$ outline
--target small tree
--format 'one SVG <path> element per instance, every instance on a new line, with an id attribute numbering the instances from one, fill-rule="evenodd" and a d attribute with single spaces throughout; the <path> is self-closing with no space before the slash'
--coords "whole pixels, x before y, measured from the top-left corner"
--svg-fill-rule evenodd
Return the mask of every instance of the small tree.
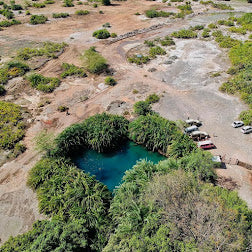
<path id="1" fill-rule="evenodd" d="M 140 102 L 136 102 L 134 105 L 134 113 L 138 115 L 146 115 L 152 112 L 150 103 L 146 101 L 138 101 Z"/>

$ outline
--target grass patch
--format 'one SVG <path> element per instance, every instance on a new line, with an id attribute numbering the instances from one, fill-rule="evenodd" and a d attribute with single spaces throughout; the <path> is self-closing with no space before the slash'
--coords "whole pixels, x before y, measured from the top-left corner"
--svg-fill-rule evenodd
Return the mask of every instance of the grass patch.
<path id="1" fill-rule="evenodd" d="M 47 22 L 45 21 L 48 21 L 48 18 L 46 16 L 42 15 L 32 15 L 30 18 L 30 24 L 35 25 L 39 24 L 43 24 Z"/>
<path id="2" fill-rule="evenodd" d="M 74 13 L 77 15 L 88 15 L 89 13 L 89 11 L 87 10 L 78 10 Z"/>
<path id="3" fill-rule="evenodd" d="M 64 63 L 63 62 L 62 67 L 64 71 L 61 75 L 62 78 L 67 78 L 65 77 L 69 76 L 86 77 L 87 75 L 84 70 L 85 69 L 83 69 L 72 64 Z"/>
<path id="4" fill-rule="evenodd" d="M 186 39 L 195 38 L 197 37 L 197 33 L 191 30 L 192 29 L 185 30 L 187 29 L 183 29 L 172 33 L 171 36 L 177 38 L 181 38 Z"/>
<path id="5" fill-rule="evenodd" d="M 16 145 L 19 141 L 23 139 L 25 132 L 25 125 L 23 121 L 21 120 L 23 119 L 22 115 L 22 111 L 21 107 L 12 103 L 1 101 L 0 102 L 0 113 L 1 117 L 0 124 L 0 148 L 5 150 L 9 150 L 14 149 Z"/>
<path id="6" fill-rule="evenodd" d="M 134 63 L 138 65 L 146 64 L 150 59 L 149 56 L 138 55 L 134 55 L 130 57 L 129 56 L 128 60 L 130 63 Z"/>
<path id="7" fill-rule="evenodd" d="M 145 13 L 146 17 L 151 18 L 164 17 L 168 17 L 172 15 L 176 15 L 172 12 L 157 11 L 153 9 L 151 10 L 147 10 Z"/>
<path id="8" fill-rule="evenodd" d="M 53 13 L 52 16 L 54 18 L 66 18 L 70 16 L 69 13 Z"/>
<path id="9" fill-rule="evenodd" d="M 49 77 L 45 77 L 42 75 L 35 73 L 33 73 L 27 77 L 27 79 L 32 87 L 38 90 L 42 91 L 46 93 L 50 93 L 54 91 L 54 89 L 60 85 L 60 80 L 57 78 Z"/>

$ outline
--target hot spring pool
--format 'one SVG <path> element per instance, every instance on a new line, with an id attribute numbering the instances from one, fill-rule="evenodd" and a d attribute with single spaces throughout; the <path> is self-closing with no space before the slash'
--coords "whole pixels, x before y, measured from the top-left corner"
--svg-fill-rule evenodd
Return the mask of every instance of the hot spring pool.
<path id="1" fill-rule="evenodd" d="M 143 159 L 157 163 L 161 160 L 165 160 L 165 157 L 155 152 L 155 153 L 147 150 L 143 147 L 134 143 L 135 142 L 127 141 L 119 150 L 108 153 L 99 153 L 93 150 L 87 150 L 77 156 L 71 158 L 78 167 L 86 172 L 96 176 L 96 179 L 106 184 L 111 191 L 117 186 L 119 185 L 123 176 L 125 171 L 132 168 L 133 164 L 134 166 L 138 160 Z"/>

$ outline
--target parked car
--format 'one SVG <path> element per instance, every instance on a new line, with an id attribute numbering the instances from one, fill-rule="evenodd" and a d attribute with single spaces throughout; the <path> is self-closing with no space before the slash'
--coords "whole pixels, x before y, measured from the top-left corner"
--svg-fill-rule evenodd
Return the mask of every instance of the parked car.
<path id="1" fill-rule="evenodd" d="M 216 147 L 211 140 L 208 140 L 204 141 L 198 142 L 198 147 L 202 149 L 209 149 L 216 148 Z"/>
<path id="2" fill-rule="evenodd" d="M 209 134 L 205 132 L 199 131 L 193 131 L 190 135 L 193 140 L 196 141 L 205 140 L 209 138 Z"/>
<path id="3" fill-rule="evenodd" d="M 187 124 L 192 126 L 193 125 L 198 126 L 196 127 L 202 126 L 202 122 L 198 120 L 193 119 L 189 119 L 185 121 Z"/>
<path id="4" fill-rule="evenodd" d="M 244 134 L 248 134 L 252 132 L 252 126 L 244 126 L 241 130 L 242 133 Z"/>
<path id="5" fill-rule="evenodd" d="M 194 125 L 193 126 L 187 127 L 184 131 L 185 134 L 189 134 L 193 132 L 194 131 L 198 131 L 198 127 Z"/>
<path id="6" fill-rule="evenodd" d="M 241 121 L 234 121 L 231 125 L 233 126 L 231 127 L 237 128 L 242 126 L 245 124 Z"/>

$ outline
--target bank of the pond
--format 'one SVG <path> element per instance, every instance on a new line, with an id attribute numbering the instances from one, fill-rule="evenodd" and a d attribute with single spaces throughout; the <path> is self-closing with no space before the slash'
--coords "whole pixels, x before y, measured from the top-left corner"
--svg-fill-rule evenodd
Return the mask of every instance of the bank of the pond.
<path id="1" fill-rule="evenodd" d="M 78 167 L 91 175 L 95 175 L 96 179 L 108 186 L 111 191 L 120 184 L 122 178 L 126 170 L 131 169 L 135 165 L 138 160 L 145 159 L 154 163 L 158 163 L 160 160 L 164 160 L 165 157 L 156 152 L 152 152 L 147 150 L 146 148 L 131 141 L 127 141 L 124 145 L 119 148 L 118 150 L 107 153 L 99 153 L 94 150 L 87 150 L 77 155 L 72 157 L 72 159 L 76 165 Z"/>

